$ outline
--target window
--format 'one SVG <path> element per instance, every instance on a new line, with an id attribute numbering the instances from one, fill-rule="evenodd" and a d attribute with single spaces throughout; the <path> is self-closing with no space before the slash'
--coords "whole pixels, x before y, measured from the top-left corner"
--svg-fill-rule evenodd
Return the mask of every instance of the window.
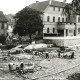
<path id="1" fill-rule="evenodd" d="M 80 28 L 78 28 L 78 32 L 80 35 Z"/>
<path id="2" fill-rule="evenodd" d="M 47 16 L 47 20 L 49 23 L 50 19 L 50 16 Z"/>
<path id="3" fill-rule="evenodd" d="M 58 8 L 58 11 L 60 11 L 60 8 Z"/>
<path id="4" fill-rule="evenodd" d="M 68 22 L 68 19 L 66 17 L 66 22 Z"/>
<path id="5" fill-rule="evenodd" d="M 62 18 L 62 22 L 64 22 L 64 18 Z"/>
<path id="6" fill-rule="evenodd" d="M 49 28 L 47 28 L 47 33 L 49 33 Z"/>
<path id="7" fill-rule="evenodd" d="M 6 30 L 7 28 L 7 23 L 4 23 L 4 26 Z"/>
<path id="8" fill-rule="evenodd" d="M 60 22 L 60 17 L 58 17 L 58 22 Z"/>
<path id="9" fill-rule="evenodd" d="M 55 28 L 53 28 L 53 34 L 55 32 Z"/>
<path id="10" fill-rule="evenodd" d="M 80 17 L 78 17 L 78 22 L 80 22 Z"/>
<path id="11" fill-rule="evenodd" d="M 8 29 L 8 24 L 7 27 L 6 29 Z"/>
<path id="12" fill-rule="evenodd" d="M 2 23 L 1 28 L 2 29 L 4 29 L 4 23 Z"/>
<path id="13" fill-rule="evenodd" d="M 63 7 L 62 11 L 64 12 L 65 10 Z"/>
<path id="14" fill-rule="evenodd" d="M 55 7 L 53 7 L 53 11 L 55 11 Z"/>
<path id="15" fill-rule="evenodd" d="M 12 28 L 13 28 L 12 24 L 11 27 Z"/>
<path id="16" fill-rule="evenodd" d="M 53 22 L 55 22 L 55 17 L 53 17 Z"/>

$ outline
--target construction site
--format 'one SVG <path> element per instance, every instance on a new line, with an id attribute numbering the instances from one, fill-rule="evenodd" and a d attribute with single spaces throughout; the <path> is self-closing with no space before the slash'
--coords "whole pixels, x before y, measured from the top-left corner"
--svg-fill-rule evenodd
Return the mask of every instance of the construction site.
<path id="1" fill-rule="evenodd" d="M 18 46 L 13 48 L 9 50 L 0 50 L 0 76 L 0 80 L 68 80 L 68 76 L 72 75 L 72 74 L 80 72 L 80 50 L 79 46 L 74 47 L 74 50 L 69 49 L 71 48 L 66 48 L 65 51 L 62 47 L 62 49 L 57 47 L 53 47 L 51 44 L 46 46 L 44 43 L 42 46 L 42 44 L 38 44 L 38 46 L 41 45 L 39 46 L 41 47 L 37 47 L 36 43 L 34 47 L 34 49 L 31 43 L 30 45 L 24 48 L 23 47 L 22 49 L 23 45 L 18 45 Z"/>

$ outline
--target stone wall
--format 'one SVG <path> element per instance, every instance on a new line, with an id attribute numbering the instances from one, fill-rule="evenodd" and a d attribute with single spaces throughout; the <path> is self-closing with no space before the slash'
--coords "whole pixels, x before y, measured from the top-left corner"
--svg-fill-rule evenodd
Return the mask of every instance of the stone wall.
<path id="1" fill-rule="evenodd" d="M 71 46 L 80 44 L 80 38 L 78 39 L 67 39 L 63 40 L 65 39 L 60 39 L 52 40 L 53 42 L 54 43 L 58 46 Z"/>
<path id="2" fill-rule="evenodd" d="M 52 42 L 58 46 L 70 46 L 79 45 L 80 43 L 80 37 L 73 37 L 61 38 L 58 37 L 57 39 L 57 37 L 55 38 L 50 39 L 50 37 L 46 39 L 51 40 L 52 40 Z"/>
<path id="3" fill-rule="evenodd" d="M 77 38 L 73 39 L 68 39 L 64 40 L 64 46 L 68 46 L 79 45 L 80 43 L 80 38 Z"/>

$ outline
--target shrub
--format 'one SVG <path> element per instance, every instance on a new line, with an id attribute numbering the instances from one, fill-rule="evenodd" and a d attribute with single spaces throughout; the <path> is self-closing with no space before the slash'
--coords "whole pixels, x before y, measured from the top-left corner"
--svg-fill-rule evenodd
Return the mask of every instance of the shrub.
<path id="1" fill-rule="evenodd" d="M 74 73 L 76 74 L 72 74 L 70 77 L 69 75 L 67 79 L 70 80 L 80 80 L 80 73 Z"/>
<path id="2" fill-rule="evenodd" d="M 0 43 L 4 44 L 6 40 L 6 36 L 4 35 L 0 35 Z"/>

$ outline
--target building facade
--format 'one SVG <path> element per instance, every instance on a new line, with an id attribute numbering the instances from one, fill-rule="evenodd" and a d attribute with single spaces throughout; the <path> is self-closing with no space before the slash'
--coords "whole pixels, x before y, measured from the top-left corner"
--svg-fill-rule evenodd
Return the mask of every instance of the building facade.
<path id="1" fill-rule="evenodd" d="M 8 21 L 5 17 L 5 16 L 1 10 L 0 13 L 0 35 L 5 35 L 6 37 L 7 33 L 8 25 L 7 23 Z"/>
<path id="2" fill-rule="evenodd" d="M 43 39 L 52 40 L 52 42 L 56 44 L 58 46 L 71 46 L 75 45 L 80 44 L 80 16 L 78 15 L 74 16 L 72 15 L 70 19 L 70 21 L 67 16 L 62 14 L 63 10 L 63 9 L 66 5 L 66 3 L 62 2 L 55 1 L 51 0 L 48 1 L 40 2 L 38 2 L 34 3 L 30 5 L 29 4 L 29 8 L 32 8 L 37 10 L 43 12 L 43 15 L 41 15 L 43 22 L 44 26 L 43 31 Z"/>
<path id="3" fill-rule="evenodd" d="M 12 34 L 13 36 L 13 31 L 15 23 L 15 21 L 14 16 L 16 15 L 10 14 L 4 16 L 7 18 L 8 22 L 7 21 L 8 27 L 7 32 L 7 36 L 13 37 Z"/>

